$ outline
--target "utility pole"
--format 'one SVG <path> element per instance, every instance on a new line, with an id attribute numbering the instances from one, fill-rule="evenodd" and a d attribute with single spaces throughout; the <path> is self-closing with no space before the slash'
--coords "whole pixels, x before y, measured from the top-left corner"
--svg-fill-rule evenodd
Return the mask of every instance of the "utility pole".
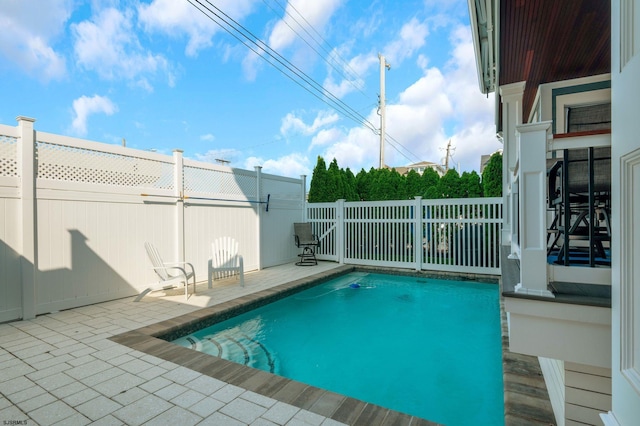
<path id="1" fill-rule="evenodd" d="M 380 67 L 380 85 L 379 106 L 378 113 L 380 116 L 380 162 L 379 167 L 381 170 L 384 166 L 384 153 L 385 131 L 386 120 L 385 111 L 385 68 L 390 70 L 391 64 L 387 63 L 383 55 L 379 53 Z"/>
<path id="2" fill-rule="evenodd" d="M 451 146 L 451 139 L 449 139 L 446 149 L 446 155 L 444 160 L 444 164 L 445 172 L 449 170 L 449 160 L 452 154 L 451 155 L 451 151 L 455 151 L 455 146 L 453 149 Z"/>

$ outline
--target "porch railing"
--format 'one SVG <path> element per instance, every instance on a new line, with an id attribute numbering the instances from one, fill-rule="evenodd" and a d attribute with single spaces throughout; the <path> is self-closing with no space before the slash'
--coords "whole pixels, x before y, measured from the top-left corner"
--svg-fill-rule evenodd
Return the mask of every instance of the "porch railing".
<path id="1" fill-rule="evenodd" d="M 370 202 L 345 202 L 308 204 L 306 210 L 307 220 L 313 224 L 314 232 L 320 237 L 320 246 L 317 251 L 318 258 L 360 265 L 409 268 L 420 270 L 427 270 L 487 274 L 499 274 L 499 242 L 502 220 L 502 198 L 427 200 L 417 197 L 413 200 Z"/>

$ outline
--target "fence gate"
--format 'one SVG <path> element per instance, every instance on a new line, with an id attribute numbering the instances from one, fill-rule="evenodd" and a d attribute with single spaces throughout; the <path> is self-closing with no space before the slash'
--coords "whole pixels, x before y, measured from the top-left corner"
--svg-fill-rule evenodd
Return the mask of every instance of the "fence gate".
<path id="1" fill-rule="evenodd" d="M 320 245 L 316 251 L 317 259 L 341 262 L 340 253 L 343 251 L 338 249 L 342 246 L 342 230 L 339 226 L 339 212 L 341 212 L 343 207 L 343 202 L 339 201 L 335 203 L 319 203 L 307 204 L 306 214 L 308 222 L 312 223 L 313 232 L 317 235 L 320 241 Z"/>

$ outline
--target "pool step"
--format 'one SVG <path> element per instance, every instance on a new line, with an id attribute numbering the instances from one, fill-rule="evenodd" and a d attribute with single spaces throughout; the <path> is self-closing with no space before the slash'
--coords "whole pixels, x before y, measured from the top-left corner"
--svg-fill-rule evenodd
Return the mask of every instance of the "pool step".
<path id="1" fill-rule="evenodd" d="M 191 344 L 191 348 L 208 354 L 251 367 L 277 374 L 279 370 L 277 360 L 265 345 L 259 341 L 239 332 L 224 332 L 206 336 L 201 339 L 190 336 L 185 339 Z"/>

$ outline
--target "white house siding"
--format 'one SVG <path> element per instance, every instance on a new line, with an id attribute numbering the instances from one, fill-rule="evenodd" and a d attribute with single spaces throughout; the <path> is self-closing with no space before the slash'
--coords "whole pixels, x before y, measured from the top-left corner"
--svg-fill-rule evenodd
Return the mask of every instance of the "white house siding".
<path id="1" fill-rule="evenodd" d="M 601 368 L 566 362 L 564 363 L 565 371 L 565 411 L 566 425 L 601 425 L 600 413 L 609 411 L 611 408 L 611 370 L 606 368 Z"/>
<path id="2" fill-rule="evenodd" d="M 640 268 L 637 263 L 640 256 L 640 123 L 638 116 L 640 92 L 640 6 L 638 0 L 614 0 L 611 4 L 612 28 L 611 32 L 612 46 L 611 52 L 612 78 L 612 217 L 612 235 L 620 237 L 612 241 L 612 353 L 612 412 L 604 417 L 606 424 L 637 425 L 640 418 Z"/>
<path id="3" fill-rule="evenodd" d="M 538 359 L 550 400 L 558 426 L 565 426 L 565 382 L 564 365 L 563 361 L 543 357 L 539 357 Z"/>

